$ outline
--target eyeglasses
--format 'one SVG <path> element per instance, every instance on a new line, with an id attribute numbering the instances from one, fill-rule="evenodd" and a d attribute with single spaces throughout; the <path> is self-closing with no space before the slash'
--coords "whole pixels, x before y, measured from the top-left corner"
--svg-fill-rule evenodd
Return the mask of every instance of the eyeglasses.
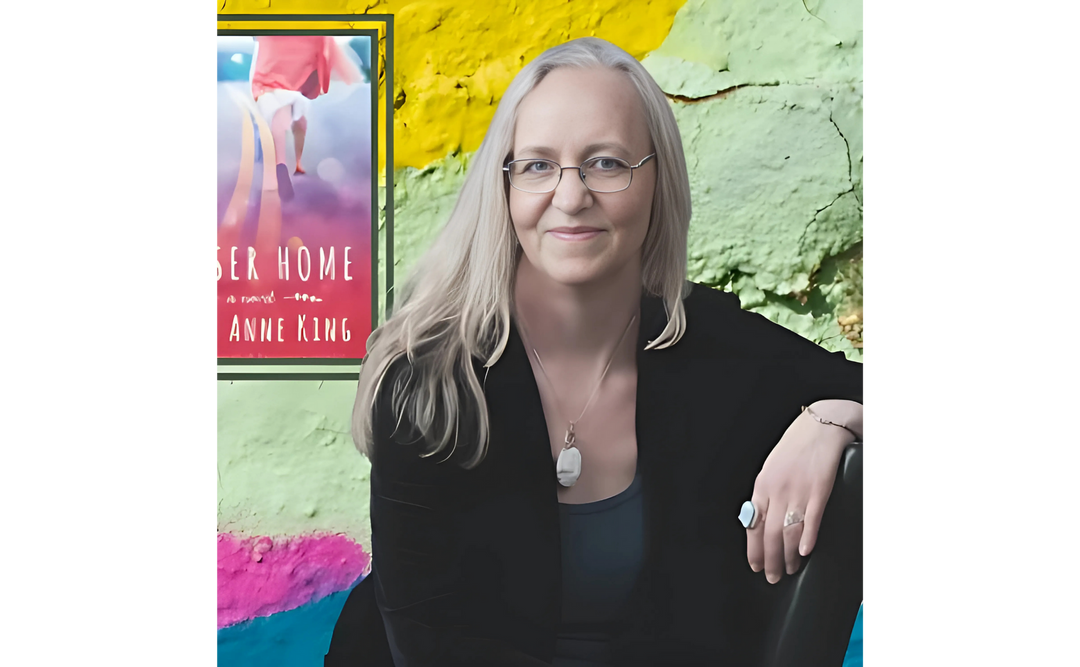
<path id="1" fill-rule="evenodd" d="M 635 166 L 622 159 L 611 157 L 600 157 L 590 158 L 577 167 L 564 167 L 551 160 L 526 158 L 509 162 L 503 169 L 509 176 L 511 186 L 523 192 L 538 194 L 553 192 L 559 184 L 563 171 L 567 169 L 578 169 L 581 180 L 589 190 L 599 193 L 612 193 L 627 189 L 631 185 L 633 172 L 655 156 L 655 152 L 644 158 Z"/>

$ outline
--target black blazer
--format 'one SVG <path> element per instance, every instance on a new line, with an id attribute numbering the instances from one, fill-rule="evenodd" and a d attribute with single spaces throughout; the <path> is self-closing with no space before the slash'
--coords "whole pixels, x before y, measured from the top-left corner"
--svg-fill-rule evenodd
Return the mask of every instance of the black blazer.
<path id="1" fill-rule="evenodd" d="M 751 571 L 746 560 L 746 534 L 736 516 L 769 452 L 805 404 L 829 398 L 861 401 L 861 365 L 827 351 L 759 315 L 741 310 L 736 296 L 696 284 L 685 301 L 688 331 L 676 345 L 664 350 L 642 351 L 667 323 L 661 299 L 644 296 L 639 339 L 636 431 L 645 505 L 646 567 L 636 590 L 629 627 L 615 639 L 612 649 L 616 665 L 757 665 L 768 620 L 785 592 Z M 409 428 L 397 429 L 385 390 L 376 402 L 371 481 L 372 573 L 377 600 L 398 667 L 446 665 L 543 667 L 552 661 L 561 608 L 561 560 L 557 484 L 540 396 L 518 331 L 512 329 L 504 356 L 489 370 L 485 386 L 491 425 L 490 449 L 483 463 L 472 471 L 459 468 L 460 452 L 421 459 Z"/>

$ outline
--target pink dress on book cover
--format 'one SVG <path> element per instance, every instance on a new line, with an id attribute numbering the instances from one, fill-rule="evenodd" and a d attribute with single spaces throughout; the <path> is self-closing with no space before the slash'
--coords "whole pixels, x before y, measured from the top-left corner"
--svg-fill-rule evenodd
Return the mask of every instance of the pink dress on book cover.
<path id="1" fill-rule="evenodd" d="M 360 72 L 343 52 L 332 36 L 273 35 L 256 37 L 256 46 L 250 78 L 253 96 L 263 117 L 269 122 L 280 108 L 291 106 L 292 120 L 297 121 L 305 115 L 310 100 L 328 92 L 332 75 L 347 84 L 358 82 L 361 77 Z"/>

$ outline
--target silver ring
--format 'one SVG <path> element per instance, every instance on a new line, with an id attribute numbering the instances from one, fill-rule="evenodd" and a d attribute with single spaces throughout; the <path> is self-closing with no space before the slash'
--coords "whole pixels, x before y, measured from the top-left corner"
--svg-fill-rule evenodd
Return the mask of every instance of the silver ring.
<path id="1" fill-rule="evenodd" d="M 755 527 L 758 514 L 754 505 L 751 501 L 745 501 L 741 507 L 738 518 L 744 528 L 751 529 Z"/>
<path id="2" fill-rule="evenodd" d="M 784 524 L 784 528 L 803 522 L 804 518 L 802 514 L 796 510 L 789 510 L 785 516 Z"/>

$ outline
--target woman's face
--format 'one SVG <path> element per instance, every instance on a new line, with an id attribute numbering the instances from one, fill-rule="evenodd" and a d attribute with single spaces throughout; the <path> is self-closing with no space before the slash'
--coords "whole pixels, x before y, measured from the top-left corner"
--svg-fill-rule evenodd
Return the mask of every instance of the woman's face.
<path id="1" fill-rule="evenodd" d="M 649 223 L 656 178 L 656 158 L 633 170 L 631 185 L 624 191 L 608 193 L 591 192 L 583 183 L 577 170 L 566 169 L 555 191 L 538 195 L 509 188 L 509 202 L 511 217 L 526 260 L 551 279 L 568 286 L 594 283 L 633 271 L 640 277 L 641 254 Z M 564 67 L 552 71 L 521 102 L 515 127 L 513 159 L 545 158 L 566 167 L 576 166 L 593 157 L 618 157 L 635 166 L 653 152 L 642 104 L 633 85 L 624 73 L 604 68 L 587 69 Z"/>

